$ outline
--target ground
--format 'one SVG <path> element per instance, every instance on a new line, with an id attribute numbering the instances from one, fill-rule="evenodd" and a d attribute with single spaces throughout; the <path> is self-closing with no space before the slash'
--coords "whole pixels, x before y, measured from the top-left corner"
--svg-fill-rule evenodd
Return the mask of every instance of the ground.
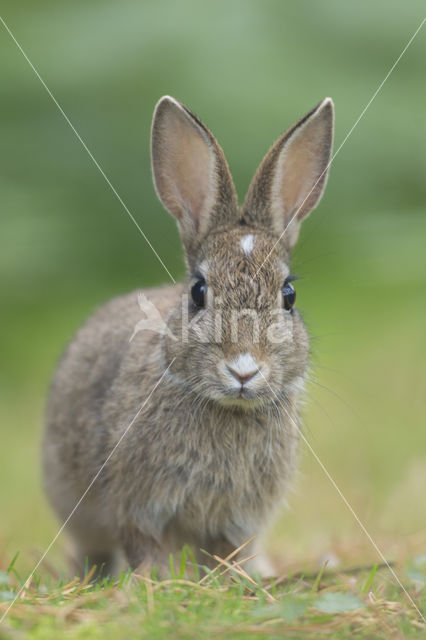
<path id="1" fill-rule="evenodd" d="M 0 573 L 0 615 L 4 615 L 17 592 L 19 597 L 8 612 L 0 630 L 0 640 L 20 638 L 42 639 L 56 637 L 93 639 L 158 638 L 287 638 L 363 638 L 375 639 L 424 638 L 426 633 L 426 624 L 421 620 L 426 611 L 426 557 L 417 557 L 409 565 L 394 567 L 404 582 L 405 593 L 395 582 L 386 566 L 355 567 L 344 571 L 327 570 L 327 562 L 318 573 L 294 573 L 290 571 L 279 579 L 263 581 L 249 577 L 244 570 L 244 563 L 236 564 L 232 558 L 218 560 L 217 567 L 202 578 L 185 570 L 185 564 L 190 561 L 190 552 L 183 551 L 179 566 L 171 560 L 171 579 L 160 581 L 155 578 L 123 573 L 119 580 L 105 579 L 103 583 L 94 585 L 90 582 L 90 573 L 82 580 L 60 580 L 48 563 L 43 569 L 43 579 L 37 576 L 23 584 L 12 563 L 7 572 Z"/>

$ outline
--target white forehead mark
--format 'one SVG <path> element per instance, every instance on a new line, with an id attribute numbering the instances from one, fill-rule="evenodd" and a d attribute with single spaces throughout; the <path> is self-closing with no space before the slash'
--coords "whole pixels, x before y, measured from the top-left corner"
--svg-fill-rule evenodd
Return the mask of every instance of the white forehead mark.
<path id="1" fill-rule="evenodd" d="M 241 247 L 246 255 L 249 255 L 253 248 L 254 244 L 254 238 L 252 234 L 247 234 L 249 235 L 245 235 L 240 239 L 240 243 Z"/>

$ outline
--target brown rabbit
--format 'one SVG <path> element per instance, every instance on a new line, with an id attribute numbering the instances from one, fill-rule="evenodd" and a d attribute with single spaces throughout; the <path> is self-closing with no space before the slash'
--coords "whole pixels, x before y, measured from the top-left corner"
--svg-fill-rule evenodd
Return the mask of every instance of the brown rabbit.
<path id="1" fill-rule="evenodd" d="M 171 553 L 190 543 L 200 563 L 208 561 L 199 549 L 224 556 L 255 535 L 243 555 L 257 554 L 248 564 L 249 571 L 271 572 L 256 543 L 282 500 L 295 465 L 298 445 L 298 402 L 308 364 L 309 346 L 307 333 L 296 307 L 289 266 L 290 254 L 297 239 L 301 222 L 317 204 L 325 186 L 333 139 L 333 102 L 328 97 L 278 139 L 259 166 L 241 209 L 223 152 L 211 132 L 182 104 L 167 95 L 156 106 L 152 129 L 152 163 L 155 186 L 161 202 L 177 220 L 186 255 L 187 282 L 145 291 L 139 301 L 155 311 L 156 322 L 137 331 L 141 317 L 137 292 L 114 299 L 97 311 L 76 335 L 63 356 L 53 380 L 48 403 L 43 456 L 47 495 L 60 518 L 64 522 L 124 433 L 128 430 L 67 525 L 76 547 L 79 572 L 86 563 L 105 563 L 105 572 L 113 572 L 118 552 L 123 550 L 130 566 L 147 570 L 156 565 L 164 574 Z"/>

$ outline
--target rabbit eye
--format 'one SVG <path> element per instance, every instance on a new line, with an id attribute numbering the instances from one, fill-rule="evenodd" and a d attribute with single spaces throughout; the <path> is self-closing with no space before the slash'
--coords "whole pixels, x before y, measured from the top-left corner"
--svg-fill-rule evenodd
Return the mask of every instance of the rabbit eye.
<path id="1" fill-rule="evenodd" d="M 283 299 L 283 305 L 285 310 L 290 311 L 292 309 L 296 299 L 296 293 L 294 287 L 290 282 L 286 280 L 283 287 L 282 291 Z"/>
<path id="2" fill-rule="evenodd" d="M 205 303 L 205 299 L 207 288 L 206 282 L 205 282 L 204 278 L 201 278 L 195 282 L 191 289 L 191 293 L 192 299 L 195 305 L 199 308 L 204 307 Z"/>

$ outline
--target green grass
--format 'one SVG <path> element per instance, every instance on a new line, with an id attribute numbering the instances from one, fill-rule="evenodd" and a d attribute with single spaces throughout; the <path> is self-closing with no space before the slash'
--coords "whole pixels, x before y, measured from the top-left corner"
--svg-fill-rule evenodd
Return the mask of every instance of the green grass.
<path id="1" fill-rule="evenodd" d="M 35 577 L 27 583 L 0 628 L 0 638 L 30 638 L 40 640 L 53 637 L 96 639 L 147 638 L 151 639 L 223 638 L 327 638 L 371 638 L 391 639 L 424 637 L 426 626 L 402 590 L 392 579 L 386 567 L 371 566 L 338 572 L 328 571 L 325 564 L 318 573 L 287 573 L 281 578 L 265 581 L 249 577 L 244 570 L 244 563 L 237 564 L 231 559 L 219 559 L 216 567 L 201 578 L 192 571 L 186 572 L 186 557 L 184 551 L 178 567 L 171 566 L 171 579 L 159 581 L 154 577 L 144 577 L 126 572 L 114 581 L 107 578 L 100 584 L 89 583 L 90 573 L 81 581 L 54 578 L 43 570 L 44 578 Z M 426 557 L 420 557 L 410 566 L 401 566 L 397 568 L 411 597 L 424 615 L 426 611 Z M 0 573 L 0 615 L 5 611 L 22 582 L 12 566 L 7 572 Z"/>

